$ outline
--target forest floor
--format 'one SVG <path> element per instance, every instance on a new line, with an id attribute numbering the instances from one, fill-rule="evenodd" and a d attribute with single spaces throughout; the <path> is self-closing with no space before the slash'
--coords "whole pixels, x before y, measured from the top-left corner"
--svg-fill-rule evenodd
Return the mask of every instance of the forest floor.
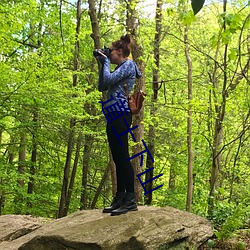
<path id="1" fill-rule="evenodd" d="M 212 250 L 250 250 L 250 231 L 245 231 L 247 232 L 241 232 L 237 237 L 231 238 L 227 240 L 223 241 L 216 239 L 214 239 L 215 243 L 214 248 L 213 246 Z M 207 250 L 209 249 L 207 245 L 207 244 L 198 249 L 203 250 Z"/>

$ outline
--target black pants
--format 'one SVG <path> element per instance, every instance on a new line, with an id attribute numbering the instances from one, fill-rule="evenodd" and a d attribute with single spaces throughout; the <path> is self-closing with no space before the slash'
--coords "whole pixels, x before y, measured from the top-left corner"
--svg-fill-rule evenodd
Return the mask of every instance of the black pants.
<path id="1" fill-rule="evenodd" d="M 118 136 L 118 135 L 128 130 L 127 126 L 123 119 L 125 119 L 129 127 L 131 126 L 132 122 L 132 115 L 129 111 L 128 115 L 124 112 L 121 111 L 124 115 L 112 121 L 110 125 L 107 121 L 106 130 L 109 144 L 112 154 L 112 156 L 116 166 L 117 188 L 117 192 L 134 192 L 134 171 L 131 162 L 126 160 L 131 156 L 129 156 L 128 143 L 128 133 L 122 134 L 124 135 Z M 122 147 L 118 139 L 118 138 L 121 140 Z M 112 128 L 113 127 L 117 134 L 117 136 Z"/>

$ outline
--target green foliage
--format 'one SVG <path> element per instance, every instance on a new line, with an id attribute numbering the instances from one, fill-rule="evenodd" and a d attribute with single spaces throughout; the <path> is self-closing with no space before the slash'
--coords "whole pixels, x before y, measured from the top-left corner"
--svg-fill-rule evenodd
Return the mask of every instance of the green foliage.
<path id="1" fill-rule="evenodd" d="M 0 199 L 4 198 L 3 214 L 12 213 L 30 214 L 47 217 L 55 217 L 57 213 L 67 151 L 68 138 L 71 131 L 69 123 L 71 118 L 76 118 L 72 164 L 76 148 L 76 138 L 82 134 L 80 156 L 69 210 L 70 214 L 81 207 L 82 183 L 82 168 L 88 164 L 87 207 L 89 209 L 108 162 L 108 146 L 105 131 L 106 122 L 98 102 L 101 98 L 101 93 L 97 89 L 98 72 L 96 63 L 92 56 L 93 44 L 90 20 L 84 4 L 81 19 L 79 70 L 73 71 L 76 13 L 76 7 L 63 1 L 62 18 L 62 27 L 60 27 L 59 6 L 52 1 L 38 1 L 25 0 L 12 2 L 4 1 L 0 6 L 0 136 Z M 233 87 L 241 70 L 248 60 L 249 13 L 249 8 L 244 8 L 241 3 L 228 3 L 228 11 L 224 14 L 221 3 L 215 3 L 202 7 L 205 1 L 192 1 L 193 12 L 187 1 L 170 1 L 163 9 L 162 33 L 159 72 L 160 80 L 157 103 L 153 103 L 151 99 L 152 93 L 153 69 L 156 69 L 153 56 L 155 29 L 155 18 L 143 8 L 132 6 L 138 10 L 140 14 L 137 22 L 138 40 L 144 52 L 141 58 L 145 65 L 145 86 L 147 94 L 144 117 L 144 141 L 148 142 L 149 125 L 155 126 L 155 176 L 163 172 L 163 176 L 153 183 L 154 187 L 163 183 L 163 187 L 153 193 L 153 205 L 162 206 L 171 206 L 185 210 L 187 186 L 187 109 L 189 104 L 187 100 L 187 66 L 183 41 L 184 27 L 189 26 L 189 41 L 193 70 L 192 131 L 194 162 L 193 166 L 194 186 L 192 212 L 203 216 L 207 215 L 214 142 L 214 129 L 222 101 L 224 74 L 223 66 L 225 43 L 228 47 L 227 58 L 227 86 L 228 96 L 226 100 L 225 118 L 223 122 L 222 140 L 221 168 L 218 174 L 218 185 L 213 198 L 214 204 L 212 215 L 210 219 L 214 222 L 218 238 L 225 239 L 243 227 L 249 212 L 250 196 L 250 164 L 248 118 L 250 100 L 248 80 L 243 77 L 237 86 Z M 100 14 L 101 42 L 107 46 L 126 32 L 126 1 L 103 2 Z M 109 176 L 95 205 L 100 208 L 109 203 L 111 195 L 111 181 Z M 20 139 L 22 135 L 26 135 L 26 161 L 19 161 Z M 34 140 L 37 145 L 37 159 L 34 164 L 31 159 Z M 28 182 L 34 178 L 34 189 L 32 194 L 27 194 Z M 72 87 L 72 78 L 75 73 L 78 77 L 77 87 Z M 24 167 L 24 173 L 20 174 L 17 169 L 22 163 Z M 19 179 L 24 180 L 24 187 L 17 184 Z M 36 174 L 32 175 L 30 169 L 34 165 Z M 154 114 L 149 113 L 153 105 L 156 110 Z M 203 15 L 195 15 L 203 7 Z M 39 115 L 37 121 L 33 120 L 35 114 Z M 225 20 L 226 30 L 222 29 Z M 91 152 L 86 152 L 89 145 Z M 241 143 L 238 135 L 242 135 Z M 240 144 L 240 152 L 236 154 Z M 236 204 L 242 204 L 237 209 Z"/>
<path id="2" fill-rule="evenodd" d="M 226 201 L 223 201 L 219 202 L 219 201 L 215 203 L 215 208 L 214 206 L 212 217 L 210 218 L 214 223 L 215 225 L 219 226 L 223 224 L 227 219 L 229 217 L 233 214 L 235 207 L 235 205 Z"/>
<path id="3" fill-rule="evenodd" d="M 250 208 L 249 206 L 245 207 L 240 204 L 238 206 L 234 208 L 234 209 L 227 217 L 221 225 L 219 230 L 215 232 L 215 236 L 216 235 L 218 239 L 223 240 L 227 239 L 235 235 L 238 231 L 238 230 L 243 228 L 247 226 L 246 223 L 250 215 Z"/>

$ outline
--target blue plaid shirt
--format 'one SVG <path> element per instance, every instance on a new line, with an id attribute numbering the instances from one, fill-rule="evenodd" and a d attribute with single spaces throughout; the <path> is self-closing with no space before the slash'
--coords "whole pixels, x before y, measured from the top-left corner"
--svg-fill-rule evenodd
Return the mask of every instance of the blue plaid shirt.
<path id="1" fill-rule="evenodd" d="M 100 72 L 98 86 L 99 91 L 107 91 L 107 100 L 112 99 L 111 94 L 114 100 L 108 102 L 103 106 L 106 107 L 116 102 L 124 105 L 117 106 L 117 110 L 122 111 L 129 110 L 126 94 L 124 87 L 125 80 L 128 87 L 129 93 L 130 93 L 133 87 L 136 78 L 140 78 L 142 75 L 137 66 L 135 62 L 131 60 L 126 60 L 116 67 L 116 69 L 112 72 L 110 72 L 110 60 L 107 58 L 105 58 Z"/>

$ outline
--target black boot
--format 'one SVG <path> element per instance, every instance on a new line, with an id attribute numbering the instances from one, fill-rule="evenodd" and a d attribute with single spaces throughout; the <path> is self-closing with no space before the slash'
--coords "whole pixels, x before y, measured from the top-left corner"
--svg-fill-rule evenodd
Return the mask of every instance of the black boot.
<path id="1" fill-rule="evenodd" d="M 116 192 L 116 194 L 114 198 L 113 196 L 113 200 L 110 206 L 109 207 L 105 207 L 103 210 L 103 213 L 109 213 L 118 208 L 119 208 L 122 202 L 122 200 L 125 194 L 125 192 Z"/>
<path id="2" fill-rule="evenodd" d="M 123 199 L 121 206 L 117 209 L 116 209 L 111 212 L 111 216 L 120 215 L 120 214 L 124 214 L 130 211 L 137 211 L 138 209 L 137 207 L 135 193 L 133 192 L 126 192 L 126 193 Z"/>

